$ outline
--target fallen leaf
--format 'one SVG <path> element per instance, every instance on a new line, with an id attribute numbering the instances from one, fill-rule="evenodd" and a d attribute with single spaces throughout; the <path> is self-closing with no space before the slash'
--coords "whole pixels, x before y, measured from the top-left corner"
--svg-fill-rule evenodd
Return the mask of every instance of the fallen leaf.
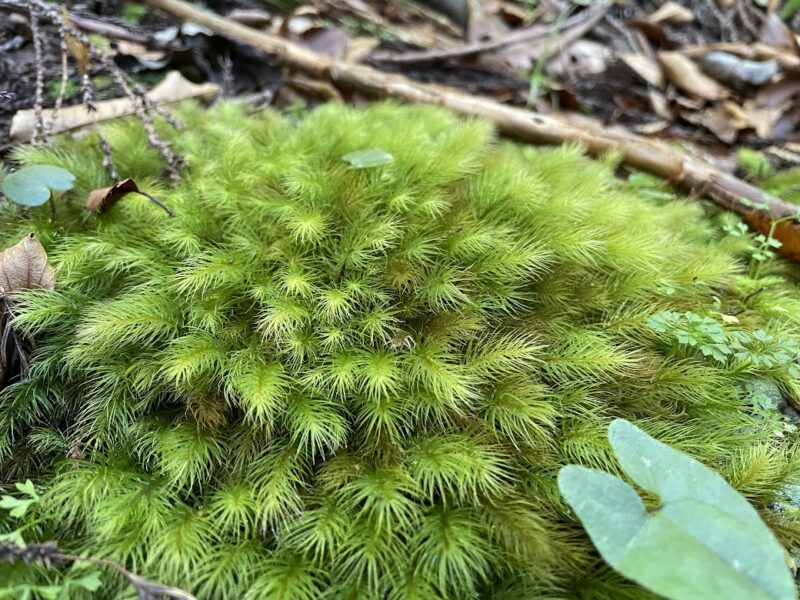
<path id="1" fill-rule="evenodd" d="M 608 62 L 611 57 L 611 52 L 607 45 L 590 40 L 582 39 L 571 44 L 557 54 L 548 62 L 547 71 L 551 76 L 587 77 L 607 71 Z"/>
<path id="2" fill-rule="evenodd" d="M 789 108 L 779 117 L 773 125 L 770 138 L 778 140 L 789 140 L 796 139 L 797 131 L 800 127 L 800 106 L 789 104 Z M 783 146 L 788 146 L 785 142 Z"/>
<path id="3" fill-rule="evenodd" d="M 55 286 L 55 271 L 49 264 L 44 248 L 33 233 L 25 237 L 18 243 L 0 253 L 0 296 L 5 297 L 14 292 L 27 289 L 45 289 L 52 290 Z"/>
<path id="4" fill-rule="evenodd" d="M 625 64 L 645 81 L 658 88 L 663 88 L 665 81 L 664 75 L 661 68 L 657 62 L 643 54 L 637 53 L 623 53 L 618 56 Z"/>
<path id="5" fill-rule="evenodd" d="M 800 76 L 793 74 L 760 89 L 755 97 L 756 103 L 759 107 L 768 108 L 780 106 L 784 104 L 800 93 Z"/>
<path id="6" fill-rule="evenodd" d="M 138 186 L 131 177 L 116 183 L 112 186 L 104 188 L 94 189 L 88 193 L 86 205 L 86 209 L 92 212 L 99 213 L 103 212 L 126 194 L 132 192 L 139 192 Z"/>
<path id="7" fill-rule="evenodd" d="M 252 9 L 234 9 L 228 12 L 226 16 L 230 19 L 246 26 L 258 29 L 266 29 L 272 24 L 273 18 L 273 14 L 261 9 L 256 8 Z"/>
<path id="8" fill-rule="evenodd" d="M 656 115 L 663 119 L 670 121 L 673 117 L 673 115 L 666 98 L 660 91 L 651 88 L 648 92 L 648 98 L 651 108 Z"/>
<path id="9" fill-rule="evenodd" d="M 381 42 L 376 38 L 371 36 L 361 36 L 353 39 L 348 45 L 343 60 L 347 63 L 358 63 L 365 59 Z"/>
<path id="10" fill-rule="evenodd" d="M 762 24 L 759 34 L 759 42 L 770 46 L 789 47 L 794 47 L 795 43 L 795 39 L 791 31 L 776 12 L 772 12 L 766 16 Z"/>
<path id="11" fill-rule="evenodd" d="M 350 36 L 342 29 L 336 27 L 325 29 L 313 29 L 302 36 L 302 43 L 309 48 L 325 56 L 338 60 L 342 60 L 346 53 L 347 47 L 351 40 Z"/>
<path id="12" fill-rule="evenodd" d="M 723 142 L 730 144 L 736 140 L 740 131 L 749 127 L 749 120 L 740 107 L 732 102 L 727 101 L 718 103 L 700 112 L 684 112 L 680 115 L 686 120 L 707 129 Z"/>
<path id="13" fill-rule="evenodd" d="M 671 25 L 681 25 L 690 23 L 695 20 L 695 15 L 691 10 L 673 1 L 668 1 L 661 6 L 654 12 L 647 16 L 643 20 L 651 24 L 656 24 L 665 23 Z"/>
<path id="14" fill-rule="evenodd" d="M 645 124 L 635 125 L 633 129 L 637 132 L 646 135 L 654 135 L 662 132 L 668 128 L 671 122 L 667 120 L 661 120 Z"/>
<path id="15" fill-rule="evenodd" d="M 728 52 L 715 51 L 707 54 L 700 59 L 701 68 L 708 75 L 719 81 L 737 88 L 741 88 L 750 85 L 760 86 L 769 82 L 781 71 L 776 59 L 770 59 L 763 61 L 755 61 L 741 58 Z"/>
<path id="16" fill-rule="evenodd" d="M 650 40 L 665 48 L 671 48 L 676 46 L 676 40 L 671 39 L 665 26 L 679 26 L 688 24 L 695 20 L 695 15 L 690 9 L 673 1 L 668 1 L 662 5 L 654 12 L 644 17 L 629 20 L 628 25 L 637 28 Z"/>
<path id="17" fill-rule="evenodd" d="M 776 123 L 783 114 L 788 106 L 783 106 L 768 108 L 762 108 L 757 106 L 757 102 L 753 100 L 747 100 L 744 104 L 744 108 L 749 124 L 756 132 L 761 139 L 770 140 L 773 138 L 773 130 Z"/>
<path id="18" fill-rule="evenodd" d="M 703 73 L 695 62 L 680 52 L 659 52 L 658 57 L 667 78 L 679 88 L 689 94 L 707 100 L 720 100 L 729 96 L 728 92 L 718 83 Z"/>
<path id="19" fill-rule="evenodd" d="M 133 179 L 127 178 L 116 183 L 110 187 L 94 189 L 88 193 L 85 208 L 90 211 L 98 214 L 105 211 L 128 193 L 135 193 L 144 196 L 165 210 L 169 216 L 174 216 L 171 210 L 159 200 L 147 193 L 140 190 Z"/>
<path id="20" fill-rule="evenodd" d="M 501 38 L 508 34 L 509 29 L 488 3 L 476 0 L 466 0 L 466 4 L 468 12 L 468 21 L 466 29 L 466 38 L 467 42 L 484 42 L 489 40 Z"/>

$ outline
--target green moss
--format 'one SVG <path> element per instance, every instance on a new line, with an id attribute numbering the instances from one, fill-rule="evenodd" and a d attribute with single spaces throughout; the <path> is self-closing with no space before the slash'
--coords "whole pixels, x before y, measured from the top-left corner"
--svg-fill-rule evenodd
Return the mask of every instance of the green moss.
<path id="1" fill-rule="evenodd" d="M 794 437 L 752 412 L 747 382 L 758 376 L 796 399 L 799 388 L 789 369 L 762 369 L 677 348 L 646 322 L 663 311 L 688 312 L 722 322 L 728 333 L 761 329 L 797 340 L 800 305 L 790 266 L 770 263 L 759 281 L 746 278 L 746 241 L 725 235 L 699 204 L 644 196 L 614 178 L 612 161 L 590 161 L 576 148 L 540 149 L 497 142 L 485 122 L 465 122 L 435 109 L 382 105 L 356 110 L 327 105 L 297 123 L 270 113 L 248 119 L 236 105 L 224 104 L 209 112 L 184 108 L 185 129 L 172 142 L 189 160 L 181 187 L 168 191 L 158 178 L 161 165 L 136 123 L 117 124 L 108 131 L 121 172 L 172 206 L 174 219 L 144 199 L 129 197 L 98 218 L 80 212 L 82 193 L 105 182 L 94 141 L 23 151 L 23 160 L 64 165 L 78 176 L 77 190 L 55 228 L 42 213 L 21 221 L 17 212 L 3 213 L 7 242 L 31 227 L 40 233 L 59 275 L 57 292 L 27 294 L 16 322 L 36 338 L 38 348 L 28 380 L 5 390 L 0 400 L 4 479 L 32 474 L 45 491 L 47 533 L 72 549 L 112 557 L 144 575 L 186 588 L 205 598 L 649 598 L 602 566 L 583 530 L 558 495 L 555 476 L 561 464 L 579 463 L 619 472 L 604 437 L 609 422 L 619 415 L 719 470 L 761 510 L 788 548 L 800 540 L 795 514 L 771 509 L 784 487 L 799 480 Z M 352 170 L 341 156 L 370 147 L 391 152 L 393 163 Z M 86 458 L 63 459 L 72 447 Z"/>

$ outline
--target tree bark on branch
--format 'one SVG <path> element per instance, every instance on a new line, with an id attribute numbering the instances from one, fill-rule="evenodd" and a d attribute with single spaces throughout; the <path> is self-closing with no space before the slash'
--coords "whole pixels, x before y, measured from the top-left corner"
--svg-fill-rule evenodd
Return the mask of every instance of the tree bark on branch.
<path id="1" fill-rule="evenodd" d="M 616 151 L 627 165 L 663 177 L 693 196 L 706 195 L 719 205 L 744 217 L 756 229 L 767 235 L 773 221 L 797 214 L 797 207 L 699 159 L 680 152 L 661 141 L 647 139 L 621 129 L 590 124 L 584 119 L 566 114 L 537 114 L 525 109 L 507 106 L 488 98 L 473 96 L 450 88 L 416 82 L 402 75 L 386 73 L 371 67 L 337 61 L 284 39 L 255 30 L 181 0 L 145 0 L 148 4 L 181 19 L 202 25 L 218 34 L 276 56 L 286 66 L 345 89 L 358 91 L 373 98 L 391 98 L 407 102 L 442 106 L 466 116 L 478 116 L 492 121 L 500 132 L 515 139 L 540 144 L 580 143 L 593 155 Z M 784 221 L 775 227 L 774 236 L 783 243 L 781 252 L 796 262 L 800 262 L 800 225 L 795 221 Z"/>

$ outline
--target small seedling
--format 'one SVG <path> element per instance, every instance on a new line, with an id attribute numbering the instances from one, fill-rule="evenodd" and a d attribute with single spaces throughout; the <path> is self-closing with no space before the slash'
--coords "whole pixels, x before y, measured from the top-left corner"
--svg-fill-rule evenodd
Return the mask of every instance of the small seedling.
<path id="1" fill-rule="evenodd" d="M 75 177 L 72 173 L 63 168 L 51 165 L 33 165 L 18 170 L 5 177 L 2 182 L 2 191 L 8 200 L 25 207 L 38 207 L 49 201 L 55 218 L 55 200 L 56 196 L 73 188 Z"/>

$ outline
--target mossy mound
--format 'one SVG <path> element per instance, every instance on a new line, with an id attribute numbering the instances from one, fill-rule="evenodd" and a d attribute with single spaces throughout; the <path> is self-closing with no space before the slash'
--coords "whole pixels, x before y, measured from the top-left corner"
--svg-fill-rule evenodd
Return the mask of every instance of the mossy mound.
<path id="1" fill-rule="evenodd" d="M 71 549 L 114 558 L 140 574 L 183 587 L 203 598 L 614 598 L 650 596 L 609 572 L 557 492 L 556 475 L 561 464 L 577 463 L 618 472 L 605 437 L 608 422 L 619 415 L 717 469 L 754 503 L 789 548 L 800 539 L 800 523 L 793 514 L 772 509 L 784 488 L 799 479 L 794 436 L 752 410 L 753 380 L 796 398 L 800 389 L 787 365 L 726 356 L 716 360 L 646 324 L 661 311 L 689 311 L 721 322 L 728 332 L 761 330 L 795 340 L 800 313 L 797 291 L 779 263 L 759 282 L 745 277 L 743 240 L 725 235 L 698 203 L 645 196 L 614 178 L 612 162 L 587 160 L 577 148 L 540 149 L 497 142 L 485 122 L 464 122 L 437 109 L 383 105 L 357 110 L 327 105 L 297 123 L 269 112 L 251 119 L 236 105 L 224 104 L 207 113 L 191 107 L 183 110 L 184 129 L 172 143 L 189 160 L 180 187 L 170 191 L 156 182 L 162 166 L 137 123 L 118 124 L 109 130 L 119 170 L 172 206 L 174 219 L 144 199 L 128 197 L 97 218 L 80 211 L 84 191 L 107 184 L 94 141 L 24 151 L 24 160 L 62 165 L 78 175 L 79 187 L 53 228 L 46 208 L 24 220 L 8 211 L 3 216 L 8 243 L 32 228 L 42 237 L 59 278 L 56 292 L 29 292 L 17 305 L 17 324 L 35 337 L 37 349 L 28 380 L 7 388 L 0 399 L 4 479 L 33 476 L 45 490 L 47 534 Z M 354 170 L 341 156 L 371 147 L 386 150 L 395 158 L 390 164 Z"/>

